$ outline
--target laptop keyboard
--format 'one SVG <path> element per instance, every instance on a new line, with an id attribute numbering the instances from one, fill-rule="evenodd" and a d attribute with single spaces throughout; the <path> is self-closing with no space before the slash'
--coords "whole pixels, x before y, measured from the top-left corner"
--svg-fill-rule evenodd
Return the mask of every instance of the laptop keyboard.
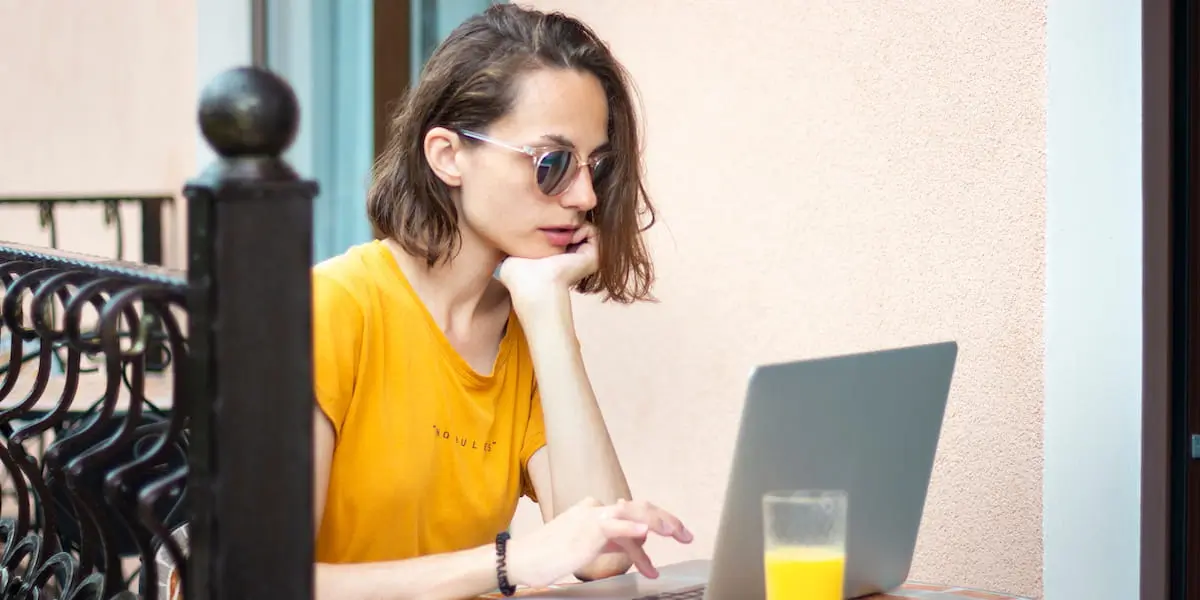
<path id="1" fill-rule="evenodd" d="M 634 600 L 702 600 L 704 596 L 705 585 L 698 585 L 689 588 L 634 598 Z"/>

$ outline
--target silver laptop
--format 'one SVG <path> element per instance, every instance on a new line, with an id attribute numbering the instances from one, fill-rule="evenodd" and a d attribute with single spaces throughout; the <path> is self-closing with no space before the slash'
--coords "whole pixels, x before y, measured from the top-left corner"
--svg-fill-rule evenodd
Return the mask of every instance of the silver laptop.
<path id="1" fill-rule="evenodd" d="M 925 345 L 757 367 L 751 374 L 712 561 L 692 561 L 661 567 L 658 579 L 650 580 L 635 573 L 535 594 L 536 598 L 677 599 L 741 600 L 764 597 L 762 497 L 766 491 L 786 489 L 840 489 L 848 492 L 845 598 L 857 598 L 894 589 L 905 581 L 910 569 L 957 354 L 956 342 Z"/>

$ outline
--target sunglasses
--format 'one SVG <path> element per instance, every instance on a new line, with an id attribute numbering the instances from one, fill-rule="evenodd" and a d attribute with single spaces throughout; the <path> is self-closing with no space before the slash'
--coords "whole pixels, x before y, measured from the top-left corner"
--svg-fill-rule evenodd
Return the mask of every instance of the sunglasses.
<path id="1" fill-rule="evenodd" d="M 587 158 L 578 156 L 573 149 L 556 146 L 520 146 L 503 142 L 473 131 L 458 130 L 463 136 L 527 155 L 532 158 L 538 187 L 546 195 L 555 196 L 566 192 L 577 179 L 579 170 L 586 167 L 590 169 L 593 185 L 598 185 L 609 172 L 611 152 L 603 152 Z"/>

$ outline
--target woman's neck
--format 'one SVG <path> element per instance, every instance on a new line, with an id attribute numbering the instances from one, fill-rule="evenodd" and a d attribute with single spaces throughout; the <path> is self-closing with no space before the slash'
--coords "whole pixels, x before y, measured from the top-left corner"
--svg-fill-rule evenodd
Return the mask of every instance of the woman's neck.
<path id="1" fill-rule="evenodd" d="M 481 314 L 490 312 L 502 304 L 507 305 L 507 294 L 502 285 L 492 275 L 502 259 L 500 254 L 478 243 L 472 243 L 464 238 L 458 252 L 449 261 L 441 261 L 430 268 L 423 259 L 409 255 L 393 240 L 386 241 L 404 274 L 415 291 L 435 320 L 444 331 L 470 325 Z"/>

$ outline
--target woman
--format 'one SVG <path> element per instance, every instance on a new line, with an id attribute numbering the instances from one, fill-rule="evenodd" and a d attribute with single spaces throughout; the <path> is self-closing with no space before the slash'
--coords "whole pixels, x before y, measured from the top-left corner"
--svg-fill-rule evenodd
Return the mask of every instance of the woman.
<path id="1" fill-rule="evenodd" d="M 658 574 L 641 547 L 648 532 L 689 543 L 693 537 L 676 517 L 644 501 L 629 501 L 630 493 L 585 372 L 573 325 L 569 292 L 600 293 L 619 303 L 647 299 L 653 275 L 638 216 L 654 217 L 641 182 L 637 124 L 626 72 L 592 31 L 574 19 L 502 3 L 462 24 L 439 46 L 393 122 L 393 136 L 378 163 L 367 212 L 381 239 L 352 249 L 314 268 L 314 333 L 317 409 L 314 434 L 318 598 L 459 598 L 524 584 L 538 587 L 571 573 L 588 580 L 624 572 L 632 564 L 649 577 Z M 505 532 L 522 493 L 538 501 L 546 525 L 509 543 Z"/>

